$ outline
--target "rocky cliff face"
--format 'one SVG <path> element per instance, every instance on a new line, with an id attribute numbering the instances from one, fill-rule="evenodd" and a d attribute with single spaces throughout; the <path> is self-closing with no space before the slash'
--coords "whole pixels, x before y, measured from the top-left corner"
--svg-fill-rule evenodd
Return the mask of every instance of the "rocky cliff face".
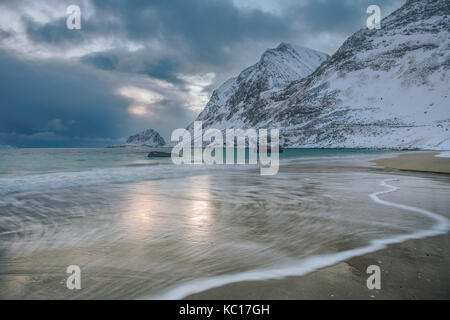
<path id="1" fill-rule="evenodd" d="M 282 133 L 282 143 L 286 147 L 400 148 L 450 149 L 450 114 L 449 87 L 450 49 L 449 24 L 450 4 L 449 0 L 409 0 L 399 9 L 381 21 L 380 30 L 362 29 L 347 39 L 334 55 L 305 78 L 300 77 L 281 90 L 267 91 L 267 86 L 261 85 L 262 90 L 250 86 L 252 94 L 234 95 L 241 90 L 248 91 L 239 87 L 233 79 L 221 86 L 230 90 L 233 102 L 224 103 L 217 92 L 199 117 L 207 127 L 230 127 L 279 128 Z M 227 113 L 222 110 L 232 111 Z"/>
<path id="2" fill-rule="evenodd" d="M 228 80 L 224 84 L 214 91 L 210 100 L 203 111 L 199 115 L 197 119 L 203 121 L 204 127 L 226 128 L 239 127 L 246 125 L 254 126 L 258 124 L 264 116 L 264 105 L 272 102 L 266 98 L 287 87 L 291 82 L 305 77 L 311 73 L 324 61 L 328 58 L 326 54 L 302 47 L 296 48 L 289 44 L 282 43 L 276 48 L 265 51 L 258 62 L 242 71 L 239 76 Z M 192 130 L 192 123 L 188 128 Z"/>
<path id="3" fill-rule="evenodd" d="M 122 146 L 138 146 L 155 147 L 159 147 L 165 145 L 165 141 L 164 140 L 160 135 L 159 133 L 152 129 L 148 129 L 146 130 L 131 136 L 127 139 L 126 144 Z"/>

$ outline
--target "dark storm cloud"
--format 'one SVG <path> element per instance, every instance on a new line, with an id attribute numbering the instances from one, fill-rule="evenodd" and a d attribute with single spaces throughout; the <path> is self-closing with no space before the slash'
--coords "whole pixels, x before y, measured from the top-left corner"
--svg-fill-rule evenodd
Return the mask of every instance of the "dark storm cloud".
<path id="1" fill-rule="evenodd" d="M 170 1 L 106 1 L 94 0 L 93 4 L 103 17 L 113 16 L 120 22 L 116 25 L 117 33 L 144 45 L 143 49 L 136 52 L 98 52 L 81 60 L 103 68 L 118 68 L 123 71 L 131 71 L 117 62 L 132 57 L 142 67 L 132 71 L 171 81 L 176 81 L 175 73 L 192 72 L 196 70 L 215 69 L 216 73 L 220 71 L 220 67 L 225 70 L 255 62 L 255 60 L 241 62 L 240 54 L 236 54 L 236 48 L 254 53 L 252 60 L 256 58 L 262 53 L 260 47 L 253 46 L 254 43 L 262 42 L 274 47 L 281 41 L 293 42 L 301 45 L 316 34 L 318 39 L 323 31 L 331 35 L 332 47 L 342 42 L 345 36 L 362 28 L 367 17 L 366 8 L 373 2 L 369 0 L 351 1 L 333 0 L 295 1 L 287 2 L 280 15 L 255 9 L 239 10 L 229 1 L 174 0 Z M 167 47 L 167 54 L 164 58 L 152 56 L 154 49 L 145 45 L 155 38 Z M 382 13 L 387 14 L 387 9 L 400 5 L 403 0 L 381 0 L 377 3 L 383 8 Z M 242 45 L 248 42 L 248 46 Z"/>
<path id="2" fill-rule="evenodd" d="M 174 83 L 179 83 L 180 79 L 176 78 L 175 74 L 181 70 L 181 62 L 174 58 L 173 59 L 169 58 L 161 58 L 151 62 L 147 62 L 145 66 L 142 70 L 145 74 L 149 75 L 149 76 L 164 80 Z"/>
<path id="3" fill-rule="evenodd" d="M 276 13 L 254 9 L 237 8 L 232 1 L 218 0 L 170 0 L 137 1 L 115 0 L 91 0 L 91 4 L 95 10 L 95 14 L 85 17 L 82 3 L 80 3 L 82 15 L 82 30 L 76 31 L 65 29 L 65 17 L 44 24 L 38 23 L 27 17 L 23 17 L 28 37 L 36 43 L 52 46 L 75 46 L 104 37 L 113 37 L 119 44 L 131 41 L 142 46 L 139 51 L 110 50 L 88 54 L 80 60 L 103 69 L 140 73 L 177 83 L 176 73 L 208 72 L 208 68 L 217 72 L 222 68 L 228 70 L 253 63 L 261 53 L 262 48 L 254 44 L 263 43 L 267 46 L 275 46 L 282 41 L 294 42 L 301 45 L 324 32 L 330 35 L 330 43 L 324 49 L 335 48 L 343 41 L 344 37 L 364 26 L 364 22 L 367 17 L 366 8 L 373 1 L 367 0 L 308 0 L 300 1 L 296 0 L 280 2 L 280 9 Z M 403 0 L 381 0 L 376 3 L 382 7 L 382 13 L 394 6 L 399 6 Z M 236 53 L 236 49 L 248 51 L 246 57 L 242 58 Z M 155 47 L 148 44 L 156 42 L 160 45 L 159 54 L 155 54 Z M 134 63 L 123 63 L 121 61 L 134 59 Z"/>
<path id="4" fill-rule="evenodd" d="M 174 128 L 185 127 L 194 119 L 195 114 L 189 108 L 189 78 L 213 72 L 217 75 L 211 83 L 202 85 L 205 92 L 210 92 L 228 77 L 237 75 L 243 68 L 255 63 L 265 49 L 276 46 L 283 41 L 326 51 L 330 54 L 351 34 L 364 26 L 367 5 L 373 4 L 371 0 L 303 0 L 261 1 L 248 8 L 240 7 L 227 0 L 135 0 L 84 0 L 8 1 L 0 0 L 2 7 L 15 12 L 19 18 L 11 23 L 21 24 L 22 28 L 11 30 L 3 24 L 0 33 L 0 144 L 24 146 L 101 146 L 117 143 L 117 139 L 147 128 L 155 128 L 167 139 Z M 139 117 L 129 115 L 127 108 L 134 102 L 117 94 L 114 90 L 125 85 L 153 90 L 164 97 L 152 107 L 148 115 Z M 81 30 L 67 30 L 66 24 L 65 4 L 78 4 L 81 8 Z M 384 16 L 402 4 L 403 0 L 377 0 Z M 152 77 L 167 82 L 165 89 L 151 86 Z M 38 18 L 53 9 L 58 11 L 48 15 L 50 22 Z M 22 55 L 31 55 L 35 60 L 22 60 L 17 57 Z M 35 53 L 43 53 L 46 59 L 36 58 Z M 7 42 L 11 51 L 1 51 Z M 14 51 L 18 53 L 16 57 L 6 53 Z M 20 34 L 19 41 L 10 41 Z M 320 39 L 325 35 L 326 43 Z M 42 9 L 39 14 L 32 14 Z"/>
<path id="5" fill-rule="evenodd" d="M 127 37 L 136 40 L 148 40 L 156 37 L 164 41 L 175 43 L 179 41 L 189 44 L 199 56 L 214 59 L 213 55 L 216 49 L 224 45 L 244 40 L 250 37 L 254 39 L 260 38 L 264 39 L 283 36 L 290 32 L 290 24 L 281 17 L 255 10 L 242 11 L 237 9 L 230 1 L 175 0 L 167 1 L 162 0 L 156 1 L 102 1 L 94 0 L 93 4 L 101 14 L 114 16 L 122 22 Z"/>
<path id="6" fill-rule="evenodd" d="M 73 45 L 75 40 L 78 42 L 82 40 L 85 33 L 80 33 L 69 30 L 65 27 L 66 19 L 64 18 L 57 19 L 57 20 L 50 23 L 38 23 L 34 21 L 31 17 L 24 16 L 22 20 L 26 28 L 26 31 L 29 38 L 31 41 L 39 43 L 44 42 L 50 44 L 56 44 L 60 45 L 62 42 L 66 42 L 70 41 Z"/>
<path id="7" fill-rule="evenodd" d="M 0 51 L 0 67 L 2 71 L 0 77 L 0 131 L 5 144 L 40 145 L 41 140 L 48 141 L 53 137 L 60 142 L 64 139 L 56 131 L 64 131 L 63 135 L 69 138 L 75 136 L 85 138 L 109 137 L 117 138 L 118 134 L 116 126 L 125 115 L 126 102 L 111 94 L 113 88 L 112 84 L 100 78 L 98 73 L 91 72 L 85 68 L 77 68 L 70 64 L 62 62 L 40 62 L 22 61 Z"/>
<path id="8" fill-rule="evenodd" d="M 117 69 L 118 65 L 118 58 L 114 53 L 110 52 L 99 52 L 101 53 L 96 53 L 88 54 L 83 57 L 79 60 L 85 63 L 90 64 L 104 70 L 113 70 Z"/>
<path id="9" fill-rule="evenodd" d="M 38 24 L 24 17 L 27 27 L 27 33 L 32 40 L 52 44 L 58 44 L 62 42 L 86 39 L 96 36 L 112 35 L 140 42 L 157 39 L 176 47 L 186 45 L 199 58 L 214 62 L 223 56 L 223 47 L 250 39 L 267 41 L 269 39 L 277 40 L 300 36 L 296 27 L 300 26 L 310 32 L 326 31 L 330 32 L 355 31 L 362 26 L 367 16 L 365 10 L 374 1 L 368 0 L 324 0 L 294 1 L 286 2 L 281 15 L 254 9 L 241 10 L 235 7 L 231 1 L 219 0 L 170 0 L 129 1 L 125 0 L 92 0 L 91 2 L 95 9 L 95 15 L 86 18 L 82 15 L 82 32 L 74 32 L 65 28 L 65 17 L 46 24 Z M 400 5 L 404 0 L 380 0 L 375 3 L 385 9 Z"/>
<path id="10" fill-rule="evenodd" d="M 256 40 L 283 39 L 293 33 L 290 23 L 282 17 L 262 12 L 258 10 L 239 10 L 229 1 L 176 0 L 166 1 L 94 1 L 95 15 L 84 18 L 82 5 L 82 29 L 78 31 L 68 30 L 65 26 L 65 17 L 46 23 L 37 23 L 25 15 L 23 19 L 28 37 L 36 43 L 52 46 L 70 45 L 75 46 L 98 37 L 113 36 L 124 41 L 133 41 L 144 44 L 156 39 L 171 49 L 177 51 L 189 61 L 224 65 L 228 59 L 233 58 L 225 50 L 227 46 L 231 46 L 249 39 Z"/>
<path id="11" fill-rule="evenodd" d="M 295 21 L 295 17 L 297 17 L 297 23 L 302 25 L 302 28 L 310 31 L 316 33 L 325 31 L 331 33 L 343 33 L 347 34 L 355 32 L 359 29 L 365 27 L 365 22 L 368 16 L 366 12 L 368 6 L 374 4 L 379 5 L 383 17 L 390 13 L 392 9 L 399 7 L 405 0 L 378 0 L 375 2 L 372 0 L 359 0 L 355 1 L 347 0 L 309 0 L 306 5 L 297 6 L 293 4 L 288 12 L 291 21 Z"/>
<path id="12" fill-rule="evenodd" d="M 92 68 L 77 64 L 60 61 L 26 61 L 20 60 L 0 50 L 0 97 L 0 144 L 20 146 L 102 146 L 118 143 L 118 139 L 126 136 L 148 127 L 165 128 L 164 134 L 168 134 L 167 130 L 173 126 L 180 125 L 180 120 L 194 116 L 184 110 L 180 110 L 180 103 L 173 101 L 162 101 L 161 105 L 155 106 L 159 111 L 157 117 L 138 120 L 131 117 L 127 111 L 128 101 L 115 93 L 117 87 L 121 84 L 119 79 L 110 78 Z"/>
<path id="13" fill-rule="evenodd" d="M 89 64 L 104 70 L 114 70 L 142 74 L 173 83 L 178 84 L 183 82 L 175 75 L 183 70 L 182 66 L 183 62 L 176 56 L 171 56 L 169 55 L 152 57 L 150 49 L 142 49 L 132 53 L 122 49 L 123 50 L 110 50 L 102 52 L 97 52 L 86 55 L 80 58 L 81 62 Z"/>
<path id="14" fill-rule="evenodd" d="M 5 30 L 0 29 L 0 40 L 3 39 L 7 38 L 11 36 L 12 36 L 13 33 Z"/>
<path id="15" fill-rule="evenodd" d="M 121 23 L 113 23 L 108 19 L 103 19 L 103 14 L 99 14 L 91 19 L 82 19 L 82 30 L 71 30 L 67 28 L 66 23 L 67 17 L 65 16 L 47 23 L 42 23 L 34 21 L 30 16 L 26 15 L 22 16 L 22 21 L 25 27 L 28 38 L 35 43 L 44 44 L 51 46 L 59 46 L 63 45 L 68 46 L 78 46 L 94 39 L 99 36 L 109 36 L 113 35 L 119 37 L 121 33 Z"/>

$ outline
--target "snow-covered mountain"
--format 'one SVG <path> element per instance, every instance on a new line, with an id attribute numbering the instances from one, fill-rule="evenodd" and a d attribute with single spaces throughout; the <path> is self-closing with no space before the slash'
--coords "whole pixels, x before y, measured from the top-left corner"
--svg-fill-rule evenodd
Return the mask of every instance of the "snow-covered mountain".
<path id="1" fill-rule="evenodd" d="M 253 87 L 252 100 L 248 103 L 247 95 L 235 95 L 240 91 L 246 92 L 247 88 L 241 88 L 235 80 L 231 79 L 215 92 L 205 109 L 198 117 L 208 127 L 224 128 L 229 127 L 279 128 L 282 135 L 282 143 L 288 147 L 400 148 L 450 149 L 450 102 L 449 98 L 450 40 L 450 0 L 409 0 L 400 8 L 381 21 L 381 29 L 362 29 L 347 39 L 334 55 L 307 77 L 293 82 L 285 89 L 266 92 L 267 87 Z"/>
<path id="2" fill-rule="evenodd" d="M 148 129 L 146 130 L 138 133 L 129 137 L 124 145 L 121 145 L 121 147 L 136 147 L 140 146 L 151 147 L 160 147 L 165 145 L 165 141 L 159 133 L 152 129 Z"/>
<path id="3" fill-rule="evenodd" d="M 214 91 L 209 102 L 196 119 L 203 122 L 205 128 L 212 125 L 216 128 L 223 128 L 240 127 L 246 124 L 256 125 L 260 118 L 259 113 L 264 111 L 264 104 L 268 103 L 267 97 L 287 87 L 291 82 L 305 77 L 310 74 L 324 61 L 329 57 L 328 55 L 311 49 L 300 47 L 294 48 L 291 44 L 281 43 L 278 47 L 264 52 L 258 62 L 242 71 L 238 77 L 231 78 Z M 192 129 L 193 123 L 187 128 Z"/>

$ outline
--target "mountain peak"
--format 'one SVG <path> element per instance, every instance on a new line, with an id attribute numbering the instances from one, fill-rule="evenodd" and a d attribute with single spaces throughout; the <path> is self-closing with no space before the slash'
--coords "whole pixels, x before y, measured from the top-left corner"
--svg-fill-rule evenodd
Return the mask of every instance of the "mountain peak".
<path id="1" fill-rule="evenodd" d="M 235 128 L 280 128 L 282 145 L 289 147 L 318 148 L 397 148 L 450 149 L 450 128 L 448 82 L 450 54 L 450 43 L 448 35 L 448 17 L 450 13 L 450 0 L 411 0 L 381 21 L 381 29 L 361 29 L 347 39 L 331 58 L 326 59 L 326 55 L 307 48 L 298 48 L 283 42 L 275 48 L 266 50 L 257 63 L 241 72 L 239 76 L 228 81 L 213 93 L 211 99 L 197 119 L 203 121 L 204 128 L 213 127 L 218 129 Z"/>
<path id="2" fill-rule="evenodd" d="M 282 50 L 285 49 L 291 49 L 292 47 L 292 45 L 288 43 L 284 42 L 281 42 L 277 47 L 276 49 Z"/>
<path id="3" fill-rule="evenodd" d="M 216 122 L 220 121 L 224 126 L 231 121 L 233 117 L 238 116 L 235 112 L 246 113 L 246 117 L 251 118 L 253 114 L 257 113 L 259 106 L 258 102 L 264 96 L 272 94 L 285 88 L 291 83 L 307 76 L 311 73 L 323 62 L 329 58 L 327 54 L 306 48 L 300 48 L 297 50 L 290 44 L 282 42 L 278 47 L 266 50 L 262 55 L 258 62 L 242 71 L 238 76 L 227 81 L 214 91 L 210 100 L 203 111 L 199 115 L 197 119 L 203 121 L 206 128 L 209 122 Z"/>
<path id="4" fill-rule="evenodd" d="M 276 51 L 280 52 L 291 51 L 297 51 L 295 50 L 299 48 L 291 44 L 286 42 L 282 42 L 275 48 L 267 49 L 266 52 L 269 51 Z"/>
<path id="5" fill-rule="evenodd" d="M 286 145 L 304 147 L 422 148 L 433 149 L 448 149 L 450 145 L 450 119 L 448 115 L 448 89 L 444 84 L 448 78 L 449 45 L 448 32 L 448 16 L 450 12 L 450 2 L 442 0 L 411 0 L 381 21 L 381 29 L 361 29 L 347 39 L 334 55 L 303 81 L 294 85 L 283 91 L 273 100 L 277 102 L 277 110 L 274 117 L 269 121 L 265 120 L 264 125 L 283 128 L 283 140 Z"/>
<path id="6" fill-rule="evenodd" d="M 275 56 L 286 55 L 293 55 L 297 54 L 297 53 L 293 46 L 290 44 L 283 42 L 278 45 L 278 46 L 274 48 L 270 48 L 265 51 L 264 52 L 261 56 L 260 61 L 262 60 L 271 59 L 271 57 Z"/>
<path id="7" fill-rule="evenodd" d="M 238 82 L 245 83 L 248 88 L 257 83 L 259 92 L 263 92 L 268 90 L 275 91 L 285 88 L 291 82 L 305 77 L 315 70 L 318 66 L 329 57 L 327 54 L 310 49 L 301 47 L 295 48 L 290 44 L 283 42 L 275 48 L 267 49 L 261 56 L 260 60 L 255 64 L 249 67 L 240 73 L 237 79 Z"/>

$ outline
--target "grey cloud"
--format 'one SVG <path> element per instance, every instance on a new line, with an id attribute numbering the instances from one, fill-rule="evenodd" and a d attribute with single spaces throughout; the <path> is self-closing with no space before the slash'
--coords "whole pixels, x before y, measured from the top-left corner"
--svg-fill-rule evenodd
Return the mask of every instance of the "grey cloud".
<path id="1" fill-rule="evenodd" d="M 289 20 L 296 22 L 302 25 L 302 29 L 316 33 L 325 31 L 329 33 L 345 34 L 349 35 L 361 28 L 365 27 L 365 22 L 368 16 L 366 12 L 368 6 L 374 4 L 380 6 L 382 15 L 386 16 L 395 8 L 400 7 L 406 0 L 379 0 L 375 3 L 371 0 L 360 0 L 356 1 L 342 0 L 308 0 L 307 4 L 299 5 L 292 4 L 288 10 Z"/>
<path id="2" fill-rule="evenodd" d="M 151 77 L 156 78 L 174 83 L 181 83 L 180 79 L 176 78 L 176 74 L 183 71 L 182 63 L 177 56 L 165 55 L 164 56 L 152 54 L 152 50 L 147 47 L 136 52 L 130 53 L 126 49 L 103 51 L 105 52 L 95 52 L 84 56 L 80 58 L 80 61 L 97 67 L 104 70 L 115 70 L 125 72 L 135 73 L 147 75 Z"/>
<path id="3" fill-rule="evenodd" d="M 217 73 L 236 74 L 244 67 L 254 63 L 265 48 L 277 46 L 282 40 L 302 45 L 308 40 L 308 44 L 320 43 L 320 34 L 325 31 L 330 37 L 329 43 L 324 47 L 331 54 L 330 48 L 336 48 L 346 37 L 363 26 L 367 15 L 365 10 L 372 1 L 368 0 L 355 1 L 325 0 L 292 1 L 285 5 L 281 15 L 255 10 L 240 10 L 227 1 L 187 1 L 183 0 L 165 1 L 106 1 L 94 0 L 93 4 L 103 16 L 114 16 L 120 22 L 121 30 L 120 34 L 143 44 L 144 48 L 135 52 L 123 50 L 100 52 L 83 57 L 82 61 L 92 64 L 104 69 L 114 69 L 145 74 L 176 83 L 175 73 L 196 73 L 212 71 Z M 395 6 L 400 6 L 403 0 L 379 0 L 384 16 Z M 154 53 L 155 49 L 146 43 L 156 39 L 165 48 L 159 55 Z M 218 82 L 226 79 L 219 76 Z M 315 50 L 323 49 L 312 45 Z M 220 83 L 216 82 L 212 86 L 216 86 Z M 243 55 L 243 49 L 247 54 Z"/>
<path id="4" fill-rule="evenodd" d="M 13 32 L 0 29 L 0 40 L 3 39 L 9 38 L 9 37 L 13 35 Z"/>
<path id="5" fill-rule="evenodd" d="M 115 70 L 118 68 L 118 64 L 119 60 L 117 56 L 112 53 L 106 52 L 100 52 L 98 53 L 94 53 L 88 54 L 84 56 L 79 60 L 83 62 L 90 64 L 104 70 Z"/>
<path id="6" fill-rule="evenodd" d="M 24 61 L 0 49 L 0 144 L 31 146 L 96 146 L 110 144 L 140 130 L 151 127 L 157 130 L 168 140 L 172 129 L 186 126 L 196 115 L 187 108 L 186 84 L 178 74 L 195 75 L 213 72 L 217 75 L 213 83 L 203 89 L 210 92 L 229 76 L 236 75 L 245 67 L 254 63 L 264 50 L 283 41 L 309 46 L 316 50 L 326 49 L 329 54 L 348 36 L 362 27 L 367 16 L 365 10 L 372 1 L 328 0 L 286 0 L 276 13 L 254 9 L 238 9 L 231 1 L 219 0 L 156 0 L 152 1 L 102 0 L 90 0 L 96 14 L 86 15 L 85 1 L 80 3 L 82 11 L 82 30 L 67 30 L 65 17 L 45 23 L 38 22 L 29 15 L 22 14 L 21 23 L 31 44 L 57 51 L 82 48 L 86 45 L 102 43 L 104 39 L 112 40 L 113 48 L 99 48 L 81 57 L 78 61 L 53 59 Z M 119 86 L 134 86 L 158 92 L 164 99 L 150 106 L 152 113 L 142 117 L 133 117 L 126 111 L 131 101 L 114 93 Z M 35 0 L 0 1 L 0 4 L 22 13 L 22 8 L 31 4 L 39 6 Z M 376 3 L 381 6 L 383 16 L 402 4 L 403 0 L 381 0 Z M 0 30 L 0 39 L 2 44 L 17 36 L 9 30 Z M 153 78 L 170 82 L 174 88 L 161 88 L 150 83 Z M 320 40 L 324 32 L 330 37 L 325 46 Z M 130 43 L 138 46 L 130 51 Z M 77 4 L 76 0 L 66 2 Z"/>
<path id="7" fill-rule="evenodd" d="M 95 15 L 84 18 L 82 9 L 82 30 L 66 30 L 64 18 L 45 24 L 39 24 L 25 17 L 28 37 L 38 43 L 53 46 L 77 46 L 104 37 L 113 37 L 119 47 L 108 51 L 89 53 L 80 60 L 105 70 L 116 70 L 143 74 L 173 82 L 179 81 L 175 73 L 196 73 L 212 71 L 218 73 L 237 73 L 244 67 L 254 63 L 264 48 L 273 47 L 284 41 L 304 45 L 305 40 L 315 49 L 329 51 L 336 48 L 351 33 L 362 27 L 367 16 L 365 11 L 371 0 L 324 0 L 284 1 L 279 12 L 273 13 L 256 9 L 238 9 L 231 1 L 219 0 L 204 1 L 200 0 L 155 0 L 151 1 L 101 0 L 90 0 L 95 10 Z M 381 0 L 377 2 L 382 8 L 383 15 L 393 7 L 399 6 L 404 0 Z M 142 46 L 141 50 L 130 52 L 125 47 L 119 48 L 129 40 Z M 331 38 L 326 45 L 319 43 L 321 32 L 326 32 Z M 241 50 L 245 50 L 247 54 L 242 57 Z M 323 47 L 314 47 L 314 42 Z M 222 77 L 217 78 L 221 81 L 226 79 Z"/>
<path id="8" fill-rule="evenodd" d="M 116 39 L 131 40 L 145 45 L 152 40 L 157 40 L 167 47 L 190 59 L 211 64 L 223 64 L 224 60 L 231 58 L 226 54 L 226 47 L 239 43 L 248 39 L 266 41 L 270 39 L 279 39 L 293 33 L 290 23 L 281 17 L 257 10 L 241 11 L 234 7 L 231 2 L 214 0 L 210 1 L 191 0 L 153 1 L 94 1 L 92 3 L 96 9 L 94 16 L 84 19 L 82 14 L 82 29 L 77 31 L 65 29 L 65 17 L 45 24 L 35 22 L 30 17 L 24 16 L 23 21 L 26 27 L 28 37 L 34 42 L 51 46 L 70 45 L 75 46 L 96 38 L 112 36 Z"/>
<path id="9" fill-rule="evenodd" d="M 20 146 L 104 146 L 103 141 L 117 141 L 121 138 L 146 128 L 153 127 L 167 137 L 174 128 L 186 126 L 194 115 L 183 107 L 183 102 L 178 96 L 170 96 L 154 106 L 158 111 L 157 116 L 140 118 L 131 116 L 127 111 L 130 101 L 114 92 L 124 83 L 129 85 L 130 80 L 115 76 L 110 76 L 93 68 L 78 63 L 51 60 L 35 61 L 21 60 L 3 51 L 0 51 L 0 97 L 0 144 Z"/>

